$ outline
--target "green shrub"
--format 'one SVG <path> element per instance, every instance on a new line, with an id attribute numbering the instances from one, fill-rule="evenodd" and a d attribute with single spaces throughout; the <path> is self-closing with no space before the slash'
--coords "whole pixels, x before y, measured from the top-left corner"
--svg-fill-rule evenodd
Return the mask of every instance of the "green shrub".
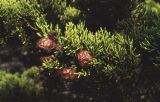
<path id="1" fill-rule="evenodd" d="M 146 0 L 146 1 L 139 4 L 136 9 L 132 11 L 132 15 L 131 18 L 126 19 L 121 21 L 116 25 L 118 25 L 118 29 L 125 34 L 130 36 L 130 37 L 134 39 L 134 45 L 137 49 L 136 53 L 140 53 L 143 60 L 144 61 L 142 61 L 144 65 L 151 66 L 156 63 L 158 64 L 159 62 L 158 55 L 159 57 L 159 44 L 158 46 L 159 38 L 159 26 L 160 8 L 160 4 L 155 2 L 156 1 L 150 0 Z"/>
<path id="2" fill-rule="evenodd" d="M 74 74 L 78 78 L 79 78 L 83 80 L 97 81 L 95 82 L 104 81 L 108 80 L 111 82 L 107 82 L 114 84 L 123 94 L 122 94 L 125 101 L 133 101 L 153 100 L 157 100 L 157 95 L 155 95 L 158 91 L 159 89 L 157 81 L 159 79 L 156 79 L 156 87 L 153 87 L 152 84 L 151 80 L 147 79 L 149 74 L 151 74 L 146 72 L 146 69 L 143 69 L 142 62 L 140 62 L 139 53 L 137 56 L 135 53 L 135 47 L 133 47 L 133 39 L 132 41 L 129 37 L 116 33 L 114 34 L 110 33 L 105 29 L 99 28 L 101 29 L 94 33 L 88 30 L 82 22 L 76 25 L 74 23 L 71 22 L 67 23 L 65 27 L 65 31 L 61 30 L 58 25 L 54 27 L 56 32 L 57 31 L 58 32 L 57 37 L 58 35 L 58 44 L 60 44 L 62 49 L 62 52 L 57 51 L 55 50 L 51 51 L 50 55 L 53 55 L 50 59 L 45 61 L 46 62 L 42 62 L 42 66 L 47 74 L 47 76 L 51 77 L 52 78 L 58 78 L 52 76 L 56 75 L 56 70 L 59 69 L 64 69 L 67 67 L 76 69 L 76 72 Z M 93 59 L 93 61 L 89 63 L 89 66 L 85 68 L 81 67 L 78 63 L 77 54 L 82 51 L 88 51 L 91 55 Z M 97 88 L 101 88 L 101 84 L 97 82 Z M 152 89 L 154 91 L 149 91 Z M 49 25 L 45 27 L 49 27 Z M 144 89 L 144 85 L 146 86 Z M 154 73 L 153 70 L 152 73 Z"/>
<path id="3" fill-rule="evenodd" d="M 36 19 L 42 15 L 46 15 L 48 22 L 55 24 L 60 23 L 58 24 L 63 25 L 67 22 L 72 21 L 76 21 L 80 20 L 78 19 L 80 15 L 80 10 L 76 9 L 76 8 L 71 6 L 66 3 L 66 1 L 56 0 L 13 0 L 2 0 L 0 4 L 0 31 L 1 35 L 0 39 L 0 43 L 7 43 L 7 39 L 8 40 L 11 38 L 16 37 L 16 39 L 21 41 L 23 45 L 24 44 L 28 44 L 32 43 L 37 40 L 38 36 L 37 37 L 36 32 L 40 32 L 39 31 L 36 26 Z"/>
<path id="4" fill-rule="evenodd" d="M 8 102 L 12 100 L 14 102 L 18 102 L 35 101 L 33 100 L 37 101 L 41 99 L 37 99 L 44 94 L 42 94 L 43 86 L 42 88 L 42 83 L 39 82 L 41 81 L 38 81 L 40 77 L 39 76 L 37 71 L 39 70 L 35 67 L 32 68 L 27 70 L 21 75 L 17 73 L 15 74 L 7 73 L 3 71 L 0 71 L 0 100 L 4 102 Z"/>
<path id="5" fill-rule="evenodd" d="M 145 0 L 145 1 L 138 4 L 136 9 L 132 11 L 132 14 L 130 18 L 125 19 L 121 21 L 117 24 L 118 28 L 117 30 L 118 30 L 131 38 L 133 38 L 134 42 L 134 46 L 136 49 L 136 53 L 138 53 L 140 54 L 141 62 L 142 65 L 139 70 L 140 70 L 139 74 L 137 74 L 137 77 L 133 78 L 134 82 L 132 83 L 136 83 L 138 84 L 134 86 L 130 89 L 133 89 L 139 87 L 137 91 L 138 92 L 134 91 L 132 93 L 128 94 L 129 96 L 127 97 L 133 96 L 129 94 L 137 94 L 138 97 L 136 97 L 137 101 L 141 100 L 146 101 L 157 101 L 158 99 L 157 95 L 160 95 L 158 94 L 159 88 L 159 80 L 158 78 L 160 74 L 159 63 L 159 38 L 159 26 L 160 8 L 160 4 L 155 2 L 154 0 Z M 148 87 L 144 88 L 140 85 L 146 86 Z M 141 84 L 140 81 L 143 81 Z M 128 85 L 128 84 L 126 85 L 131 86 L 133 85 Z M 125 89 L 124 87 L 121 89 Z M 135 98 L 131 98 L 131 100 L 133 99 Z M 126 89 L 127 90 L 130 88 Z M 135 96 L 137 95 L 132 95 Z"/>
<path id="6" fill-rule="evenodd" d="M 71 66 L 78 70 L 78 71 L 82 71 L 82 73 L 88 73 L 88 75 L 91 75 L 92 70 L 93 72 L 93 76 L 96 75 L 101 74 L 105 72 L 107 76 L 110 73 L 118 71 L 124 72 L 128 70 L 132 70 L 134 68 L 138 65 L 139 65 L 138 60 L 134 52 L 135 50 L 133 47 L 133 40 L 127 37 L 125 37 L 119 34 L 112 34 L 103 29 L 98 30 L 95 34 L 87 29 L 84 24 L 82 22 L 76 25 L 71 22 L 70 22 L 66 25 L 64 33 L 64 35 L 61 29 L 57 26 L 56 25 L 55 29 L 58 33 L 58 44 L 60 44 L 62 48 L 62 53 L 58 53 L 60 52 L 54 50 L 50 53 L 52 53 L 54 57 L 50 60 L 47 61 L 42 64 L 46 69 L 48 64 L 48 70 L 52 69 L 53 70 L 55 69 L 53 68 L 63 68 L 67 65 L 68 67 Z M 78 62 L 76 58 L 77 53 L 81 51 L 88 51 L 91 55 L 93 58 L 93 62 L 91 62 L 88 71 L 86 71 L 77 64 Z M 49 62 L 51 63 L 49 65 L 48 61 Z M 49 66 L 54 66 L 54 67 L 50 67 Z M 56 63 L 60 63 L 58 64 L 54 64 Z"/>
<path id="7" fill-rule="evenodd" d="M 131 17 L 128 18 L 120 21 L 119 22 L 117 25 L 117 29 L 115 30 L 119 30 L 119 31 L 124 33 L 124 34 L 128 35 L 135 40 L 135 47 L 139 46 L 140 42 L 144 41 L 147 36 L 151 35 L 157 32 L 155 30 L 154 28 L 157 26 L 158 19 L 160 14 L 159 15 L 160 11 L 160 7 L 159 3 L 154 2 L 154 0 L 146 0 L 145 2 L 139 3 L 138 3 L 136 8 L 133 10 L 132 11 Z"/>
<path id="8" fill-rule="evenodd" d="M 73 21 L 74 22 L 78 21 L 80 17 L 80 13 L 81 13 L 79 9 L 75 8 L 76 7 L 69 5 L 75 1 L 72 1 L 68 4 L 66 0 L 38 0 L 39 5 L 40 3 L 41 12 L 45 14 L 46 16 L 46 18 L 48 22 L 52 22 L 54 24 L 58 24 L 56 23 L 64 25 L 66 25 L 64 24 L 70 21 Z"/>
<path id="9" fill-rule="evenodd" d="M 38 6 L 36 0 L 31 1 L 25 0 L 1 0 L 0 5 L 0 33 L 2 34 L 1 39 L 5 42 L 11 37 L 15 36 L 19 38 L 23 44 L 25 44 L 29 43 L 31 39 L 35 38 L 35 34 L 34 23 L 36 19 L 39 15 L 41 13 L 37 10 L 38 8 Z"/>

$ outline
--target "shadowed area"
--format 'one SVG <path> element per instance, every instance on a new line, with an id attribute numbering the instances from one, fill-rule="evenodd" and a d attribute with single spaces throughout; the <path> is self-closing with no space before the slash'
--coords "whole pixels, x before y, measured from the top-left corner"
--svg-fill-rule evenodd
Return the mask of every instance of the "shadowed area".
<path id="1" fill-rule="evenodd" d="M 13 39 L 11 40 L 10 40 L 8 44 L 4 46 L 0 46 L 0 68 L 1 70 L 5 70 L 5 71 L 13 73 L 18 72 L 23 72 L 24 70 L 33 66 L 39 65 L 40 63 L 40 59 L 39 61 L 40 55 L 41 54 L 36 53 L 32 53 L 35 51 L 33 50 L 29 50 L 32 49 L 32 46 L 27 46 L 27 47 L 23 45 L 20 44 L 20 42 Z"/>

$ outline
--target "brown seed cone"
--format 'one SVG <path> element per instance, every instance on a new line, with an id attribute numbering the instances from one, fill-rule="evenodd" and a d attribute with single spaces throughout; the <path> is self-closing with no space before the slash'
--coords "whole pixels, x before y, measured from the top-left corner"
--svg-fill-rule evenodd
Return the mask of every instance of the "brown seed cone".
<path id="1" fill-rule="evenodd" d="M 67 68 L 59 69 L 58 68 L 57 73 L 60 77 L 61 78 L 65 80 L 71 81 L 71 80 L 75 79 L 76 75 L 73 74 L 77 71 L 73 68 L 71 67 Z"/>
<path id="2" fill-rule="evenodd" d="M 48 37 L 52 40 L 56 42 L 58 41 L 57 32 L 55 30 L 51 30 L 53 31 L 49 32 Z"/>
<path id="3" fill-rule="evenodd" d="M 51 50 L 55 48 L 56 43 L 55 43 L 51 40 L 48 38 L 42 38 L 38 40 L 36 44 L 38 45 L 36 46 L 42 50 L 47 51 L 45 52 L 50 52 Z"/>
<path id="4" fill-rule="evenodd" d="M 43 56 L 45 57 L 40 57 L 40 61 L 43 63 L 51 58 L 51 56 Z"/>
<path id="5" fill-rule="evenodd" d="M 88 51 L 80 51 L 76 56 L 77 59 L 80 67 L 88 67 L 90 62 L 94 61 L 93 60 L 92 56 L 90 55 Z"/>

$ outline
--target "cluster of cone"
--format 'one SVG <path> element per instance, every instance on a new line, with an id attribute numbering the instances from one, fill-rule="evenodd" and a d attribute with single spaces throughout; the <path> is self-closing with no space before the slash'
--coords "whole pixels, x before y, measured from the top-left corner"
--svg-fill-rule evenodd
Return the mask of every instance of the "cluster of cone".
<path id="1" fill-rule="evenodd" d="M 49 33 L 47 38 L 42 38 L 37 41 L 37 47 L 41 50 L 46 52 L 49 53 L 55 49 L 58 50 L 58 51 L 63 53 L 62 48 L 61 50 L 61 45 L 60 45 L 57 43 L 58 39 L 56 35 L 57 34 L 54 30 Z M 59 77 L 65 80 L 72 80 L 76 78 L 76 74 L 75 76 L 76 70 L 74 68 L 70 67 L 66 67 L 62 69 L 56 69 L 55 72 L 53 72 L 54 75 L 53 76 Z M 81 68 L 85 68 L 89 67 L 89 63 L 93 61 L 93 59 L 91 55 L 90 55 L 88 51 L 81 51 L 77 53 L 75 57 L 76 57 L 78 63 Z M 44 56 L 46 57 L 41 57 L 40 59 L 42 63 L 50 59 L 52 57 L 50 56 Z M 43 66 L 39 66 L 39 69 L 40 73 L 44 73 Z"/>

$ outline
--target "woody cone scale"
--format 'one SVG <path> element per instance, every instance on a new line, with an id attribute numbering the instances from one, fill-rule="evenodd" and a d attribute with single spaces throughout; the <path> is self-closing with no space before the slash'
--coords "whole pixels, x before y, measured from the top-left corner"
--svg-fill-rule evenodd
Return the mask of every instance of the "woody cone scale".
<path id="1" fill-rule="evenodd" d="M 94 61 L 93 60 L 92 56 L 90 55 L 88 51 L 79 51 L 81 52 L 77 53 L 76 57 L 78 61 L 79 66 L 84 68 L 88 67 L 90 62 Z"/>
<path id="2" fill-rule="evenodd" d="M 76 76 L 74 74 L 76 71 L 74 68 L 70 67 L 67 68 L 59 69 L 58 68 L 57 73 L 60 77 L 61 78 L 65 80 L 71 81 L 71 80 L 75 79 Z"/>
<path id="3" fill-rule="evenodd" d="M 56 45 L 51 39 L 47 38 L 42 38 L 38 40 L 36 44 L 37 44 L 37 47 L 44 51 L 48 52 L 52 52 L 50 51 L 54 49 Z"/>
<path id="4" fill-rule="evenodd" d="M 54 49 L 59 50 L 57 51 L 62 52 L 61 45 L 60 46 L 57 42 L 58 38 L 55 34 L 57 34 L 57 32 L 53 30 L 54 31 L 52 31 L 49 33 L 47 38 L 44 37 L 38 40 L 36 44 L 38 48 L 44 51 L 49 53 Z"/>

